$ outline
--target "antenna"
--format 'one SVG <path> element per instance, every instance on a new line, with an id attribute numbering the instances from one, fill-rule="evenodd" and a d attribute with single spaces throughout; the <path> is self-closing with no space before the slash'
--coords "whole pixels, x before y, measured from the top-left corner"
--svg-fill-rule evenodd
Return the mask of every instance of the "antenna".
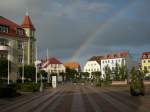
<path id="1" fill-rule="evenodd" d="M 30 15 L 29 14 L 29 11 L 27 7 L 26 9 L 26 16 Z"/>

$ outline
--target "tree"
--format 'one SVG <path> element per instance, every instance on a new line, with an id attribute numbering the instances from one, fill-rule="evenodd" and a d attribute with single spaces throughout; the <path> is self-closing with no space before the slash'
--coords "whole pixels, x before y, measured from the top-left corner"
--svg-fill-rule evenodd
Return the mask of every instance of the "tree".
<path id="1" fill-rule="evenodd" d="M 26 79 L 30 79 L 35 80 L 36 68 L 34 66 L 30 65 L 25 65 L 24 68 L 24 76 Z M 19 67 L 19 73 L 22 78 L 22 67 Z"/>
<path id="2" fill-rule="evenodd" d="M 89 75 L 89 73 L 87 72 L 82 72 L 80 73 L 81 77 L 83 77 L 84 79 L 88 79 Z"/>
<path id="3" fill-rule="evenodd" d="M 115 74 L 115 80 L 120 80 L 120 74 L 119 71 L 120 73 L 119 69 L 120 71 L 119 67 L 120 68 L 118 63 L 116 63 L 114 72 Z"/>
<path id="4" fill-rule="evenodd" d="M 142 72 L 140 70 L 136 70 L 135 67 L 133 67 L 130 72 L 131 76 L 130 89 L 130 91 L 131 95 L 136 96 L 141 95 L 139 94 L 144 95 L 144 86 Z"/>
<path id="5" fill-rule="evenodd" d="M 144 77 L 146 77 L 146 74 L 150 72 L 148 71 L 147 67 L 144 67 L 143 74 Z"/>
<path id="6" fill-rule="evenodd" d="M 123 65 L 120 67 L 119 68 L 120 79 L 123 80 L 127 79 L 128 71 L 128 69 L 126 65 Z"/>
<path id="7" fill-rule="evenodd" d="M 46 78 L 48 74 L 45 70 L 41 70 L 37 73 L 40 75 L 42 75 L 42 77 Z"/>
<path id="8" fill-rule="evenodd" d="M 105 81 L 110 81 L 111 79 L 111 70 L 109 66 L 108 65 L 104 68 L 105 70 Z"/>
<path id="9" fill-rule="evenodd" d="M 66 79 L 68 80 L 72 79 L 76 79 L 78 74 L 78 72 L 76 70 L 68 68 L 66 68 Z"/>
<path id="10" fill-rule="evenodd" d="M 92 74 L 93 78 L 96 83 L 96 85 L 99 85 L 99 83 L 101 87 L 101 72 L 97 71 L 96 72 L 92 72 Z"/>
<path id="11" fill-rule="evenodd" d="M 6 78 L 8 74 L 8 60 L 6 59 L 0 58 L 0 76 L 1 78 L 5 77 Z M 9 62 L 9 67 L 11 68 L 11 62 Z M 11 70 L 12 69 L 10 69 L 10 70 Z"/>

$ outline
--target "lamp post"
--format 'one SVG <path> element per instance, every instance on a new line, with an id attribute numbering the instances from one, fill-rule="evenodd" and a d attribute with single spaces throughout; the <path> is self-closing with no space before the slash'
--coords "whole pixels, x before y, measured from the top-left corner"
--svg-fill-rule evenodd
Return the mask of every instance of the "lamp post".
<path id="1" fill-rule="evenodd" d="M 9 86 L 10 82 L 9 79 L 10 81 L 10 76 L 9 72 L 10 72 L 9 59 L 9 48 L 8 51 L 8 78 L 7 82 Z"/>
<path id="2" fill-rule="evenodd" d="M 22 64 L 22 83 L 24 83 L 24 43 L 21 44 L 23 44 L 22 49 L 23 47 L 23 51 Z"/>

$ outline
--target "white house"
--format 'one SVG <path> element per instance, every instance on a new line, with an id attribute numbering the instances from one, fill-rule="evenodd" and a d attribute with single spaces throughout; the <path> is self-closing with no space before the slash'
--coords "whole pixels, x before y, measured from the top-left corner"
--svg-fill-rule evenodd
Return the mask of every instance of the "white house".
<path id="1" fill-rule="evenodd" d="M 100 67 L 101 59 L 104 57 L 102 56 L 93 56 L 93 57 L 89 59 L 86 63 L 84 67 L 84 72 L 88 72 L 89 74 L 89 78 L 93 78 L 91 74 L 93 72 L 101 71 L 101 65 Z"/>
<path id="2" fill-rule="evenodd" d="M 49 58 L 47 62 L 46 60 L 42 65 L 42 69 L 51 74 L 54 73 L 64 73 L 65 71 L 65 67 L 58 59 L 54 58 Z"/>
<path id="3" fill-rule="evenodd" d="M 106 77 L 105 76 L 105 67 L 108 66 L 112 71 L 115 70 L 116 66 L 116 62 L 119 66 L 126 65 L 127 65 L 128 70 L 129 70 L 133 67 L 131 66 L 134 66 L 133 62 L 131 58 L 131 56 L 130 56 L 128 51 L 123 51 L 125 52 L 114 53 L 105 55 L 105 56 L 101 61 L 101 68 L 102 78 Z"/>
<path id="4" fill-rule="evenodd" d="M 52 74 L 57 74 L 58 77 L 60 73 L 65 73 L 65 69 L 66 70 L 64 65 L 57 59 L 53 57 L 54 58 L 50 58 L 47 60 L 42 62 L 42 66 L 41 66 L 43 70 L 45 70 L 48 74 L 48 81 L 50 77 Z"/>

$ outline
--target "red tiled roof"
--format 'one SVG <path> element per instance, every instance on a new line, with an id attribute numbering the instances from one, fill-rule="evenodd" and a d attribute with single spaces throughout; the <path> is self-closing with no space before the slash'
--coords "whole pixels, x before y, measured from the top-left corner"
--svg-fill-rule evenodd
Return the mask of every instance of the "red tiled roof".
<path id="1" fill-rule="evenodd" d="M 76 62 L 67 62 L 63 65 L 66 67 L 73 69 L 80 68 L 80 64 Z"/>
<path id="2" fill-rule="evenodd" d="M 44 68 L 51 64 L 62 64 L 59 60 L 53 57 L 54 58 L 49 58 L 48 61 L 44 61 L 42 65 L 44 65 L 42 67 Z"/>
<path id="3" fill-rule="evenodd" d="M 8 33 L 4 32 L 0 32 L 0 35 L 6 35 L 14 37 L 19 36 L 19 37 L 21 36 L 17 35 L 16 30 L 17 32 L 17 28 L 19 28 L 23 30 L 23 35 L 20 37 L 25 37 L 26 36 L 24 31 L 21 26 L 13 22 L 12 21 L 5 18 L 1 16 L 0 17 L 0 25 L 8 26 L 9 28 L 9 29 Z"/>
<path id="4" fill-rule="evenodd" d="M 27 14 L 24 18 L 23 22 L 21 26 L 23 27 L 21 28 L 30 28 L 34 30 L 36 29 L 34 27 L 29 16 Z"/>
<path id="5" fill-rule="evenodd" d="M 150 59 L 150 52 L 143 52 L 141 58 L 142 59 Z"/>
<path id="6" fill-rule="evenodd" d="M 108 54 L 101 56 L 94 56 L 89 59 L 89 61 L 98 61 L 96 62 L 100 63 L 102 59 L 108 59 L 121 58 L 128 57 L 129 56 L 129 52 L 128 51 L 124 51 L 122 52 L 114 53 Z"/>
<path id="7" fill-rule="evenodd" d="M 100 61 L 105 57 L 103 56 L 94 56 L 90 58 L 89 61 L 97 61 L 98 63 L 102 62 Z"/>

